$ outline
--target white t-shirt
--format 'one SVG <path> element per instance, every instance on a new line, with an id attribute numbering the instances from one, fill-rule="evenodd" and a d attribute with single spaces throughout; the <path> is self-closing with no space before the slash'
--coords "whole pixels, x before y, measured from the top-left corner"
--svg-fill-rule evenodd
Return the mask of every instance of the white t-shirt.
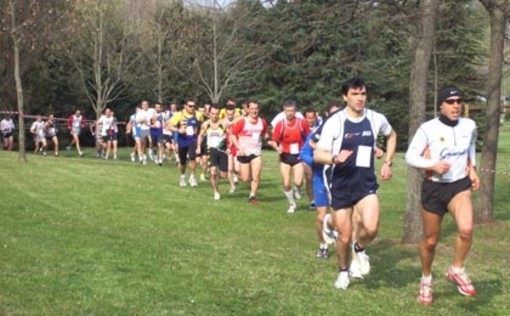
<path id="1" fill-rule="evenodd" d="M 98 123 L 101 127 L 101 136 L 107 136 L 108 134 L 108 130 L 112 129 L 113 127 L 114 117 L 108 117 L 104 115 L 103 115 L 99 118 Z"/>
<path id="2" fill-rule="evenodd" d="M 149 108 L 146 110 L 141 110 L 136 113 L 136 120 L 139 125 L 140 123 L 141 130 L 149 130 L 150 128 L 152 118 L 155 114 L 156 113 L 154 109 L 153 108 Z"/>
<path id="3" fill-rule="evenodd" d="M 41 138 L 45 137 L 45 133 L 44 131 L 45 127 L 45 123 L 42 121 L 34 121 L 30 129 L 31 132 L 35 134 L 35 136 Z"/>

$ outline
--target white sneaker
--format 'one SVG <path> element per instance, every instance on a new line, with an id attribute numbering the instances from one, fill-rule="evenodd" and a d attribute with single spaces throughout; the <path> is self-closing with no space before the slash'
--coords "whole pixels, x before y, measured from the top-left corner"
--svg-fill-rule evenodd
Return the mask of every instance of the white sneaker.
<path id="1" fill-rule="evenodd" d="M 324 240 L 327 244 L 332 244 L 335 242 L 335 238 L 334 234 L 335 230 L 330 228 L 328 224 L 331 218 L 331 213 L 330 215 L 329 213 L 324 216 L 323 223 L 322 235 Z"/>
<path id="2" fill-rule="evenodd" d="M 215 192 L 214 195 L 214 200 L 218 201 L 218 199 L 219 201 L 221 197 L 219 192 Z"/>
<path id="3" fill-rule="evenodd" d="M 291 203 L 288 210 L 287 209 L 287 213 L 291 214 L 294 213 L 295 213 L 296 209 L 296 205 L 295 203 Z"/>
<path id="4" fill-rule="evenodd" d="M 294 191 L 294 198 L 297 200 L 301 200 L 302 196 L 299 188 L 295 188 Z"/>
<path id="5" fill-rule="evenodd" d="M 233 174 L 233 181 L 234 183 L 238 183 L 239 181 L 238 176 L 235 174 Z"/>
<path id="6" fill-rule="evenodd" d="M 205 182 L 206 180 L 205 176 L 206 175 L 202 174 L 200 176 L 200 181 Z"/>
<path id="7" fill-rule="evenodd" d="M 234 186 L 232 186 L 231 188 L 230 186 L 229 193 L 231 193 L 231 194 L 235 192 L 236 187 Z"/>
<path id="8" fill-rule="evenodd" d="M 341 272 L 340 272 L 334 284 L 334 287 L 338 289 L 346 290 L 348 287 L 350 283 L 349 277 L 349 273 L 347 271 L 343 271 Z"/>
<path id="9" fill-rule="evenodd" d="M 179 186 L 182 187 L 186 187 L 187 183 L 186 182 L 185 176 L 183 175 L 181 175 L 180 178 Z"/>
<path id="10" fill-rule="evenodd" d="M 349 270 L 349 275 L 354 278 L 360 279 L 364 279 L 364 277 L 362 273 L 361 272 L 360 266 L 357 259 L 354 258 L 354 254 L 353 256 Z"/>
<path id="11" fill-rule="evenodd" d="M 356 241 L 352 241 L 352 261 L 356 260 L 357 262 L 358 267 L 357 268 L 362 276 L 368 275 L 370 271 L 370 266 L 369 257 L 366 253 L 365 251 L 359 252 L 355 252 L 354 247 Z M 351 265 L 352 267 L 352 262 Z"/>
<path id="12" fill-rule="evenodd" d="M 190 186 L 193 187 L 197 187 L 198 185 L 196 180 L 194 176 L 190 176 L 189 181 Z"/>

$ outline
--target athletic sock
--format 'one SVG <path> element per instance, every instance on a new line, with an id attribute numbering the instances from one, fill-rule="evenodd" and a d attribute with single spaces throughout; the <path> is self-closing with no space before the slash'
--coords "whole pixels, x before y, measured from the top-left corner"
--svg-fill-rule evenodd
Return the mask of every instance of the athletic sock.
<path id="1" fill-rule="evenodd" d="M 357 241 L 354 246 L 354 249 L 356 253 L 363 252 L 364 250 L 365 249 L 361 247 Z"/>
<path id="2" fill-rule="evenodd" d="M 327 243 L 320 243 L 320 249 L 328 249 L 329 248 Z"/>
<path id="3" fill-rule="evenodd" d="M 284 191 L 284 195 L 285 195 L 290 204 L 294 204 L 294 199 L 292 190 L 288 190 L 290 191 Z"/>
<path id="4" fill-rule="evenodd" d="M 422 281 L 430 283 L 432 280 L 432 274 L 428 275 L 430 276 L 424 276 L 423 274 L 421 279 Z"/>

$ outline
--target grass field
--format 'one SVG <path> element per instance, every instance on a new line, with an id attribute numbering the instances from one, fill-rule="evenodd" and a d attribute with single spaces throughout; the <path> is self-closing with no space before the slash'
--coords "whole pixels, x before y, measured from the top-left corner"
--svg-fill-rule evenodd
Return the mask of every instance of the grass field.
<path id="1" fill-rule="evenodd" d="M 451 257 L 454 226 L 449 218 L 445 220 L 444 229 L 435 264 L 435 303 L 428 307 L 420 306 L 416 301 L 420 270 L 416 245 L 400 245 L 405 206 L 406 172 L 402 153 L 398 154 L 394 167 L 395 176 L 391 182 L 381 184 L 382 217 L 379 236 L 367 250 L 372 262 L 372 272 L 365 280 L 353 282 L 347 291 L 336 290 L 332 286 L 338 272 L 335 255 L 326 260 L 316 259 L 314 255 L 318 245 L 314 230 L 315 213 L 304 210 L 306 202 L 302 200 L 300 211 L 292 215 L 286 214 L 287 204 L 282 195 L 275 152 L 264 152 L 265 165 L 260 193 L 261 205 L 247 204 L 248 186 L 239 186 L 236 193 L 228 195 L 228 184 L 222 183 L 222 201 L 214 201 L 208 184 L 202 182 L 198 188 L 178 188 L 177 167 L 131 164 L 125 151 L 117 162 L 96 160 L 90 148 L 84 158 L 64 154 L 59 158 L 28 155 L 29 163 L 18 162 L 16 153 L 0 152 L 0 315 L 397 315 L 510 315 L 508 251 L 510 244 L 510 214 L 508 210 L 510 175 L 498 175 L 495 202 L 496 223 L 476 228 L 474 244 L 466 265 L 479 292 L 475 298 L 462 297 L 443 275 Z M 510 128 L 504 127 L 500 139 L 499 170 L 510 171 Z"/>

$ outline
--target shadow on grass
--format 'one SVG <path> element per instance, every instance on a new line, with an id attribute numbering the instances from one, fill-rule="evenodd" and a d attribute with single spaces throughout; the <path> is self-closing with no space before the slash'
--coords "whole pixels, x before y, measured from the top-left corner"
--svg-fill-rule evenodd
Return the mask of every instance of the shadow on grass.
<path id="1" fill-rule="evenodd" d="M 370 277 L 363 281 L 367 289 L 375 289 L 391 287 L 394 288 L 403 288 L 407 286 L 411 283 L 417 283 L 420 277 L 419 260 L 418 252 L 416 246 L 402 245 L 395 241 L 387 239 L 377 241 L 370 245 L 368 250 L 371 260 L 372 269 L 370 273 Z M 411 261 L 417 264 L 402 264 L 401 261 Z"/>
<path id="2" fill-rule="evenodd" d="M 460 309 L 464 310 L 470 314 L 486 314 L 486 307 L 493 306 L 492 301 L 494 297 L 500 297 L 502 293 L 502 281 L 499 279 L 491 279 L 489 280 L 479 281 L 473 284 L 477 287 L 478 294 L 472 297 L 463 297 L 457 290 L 455 285 L 451 284 L 451 290 L 438 292 L 436 296 L 438 300 L 445 300 L 453 302 L 456 301 L 455 305 Z"/>

